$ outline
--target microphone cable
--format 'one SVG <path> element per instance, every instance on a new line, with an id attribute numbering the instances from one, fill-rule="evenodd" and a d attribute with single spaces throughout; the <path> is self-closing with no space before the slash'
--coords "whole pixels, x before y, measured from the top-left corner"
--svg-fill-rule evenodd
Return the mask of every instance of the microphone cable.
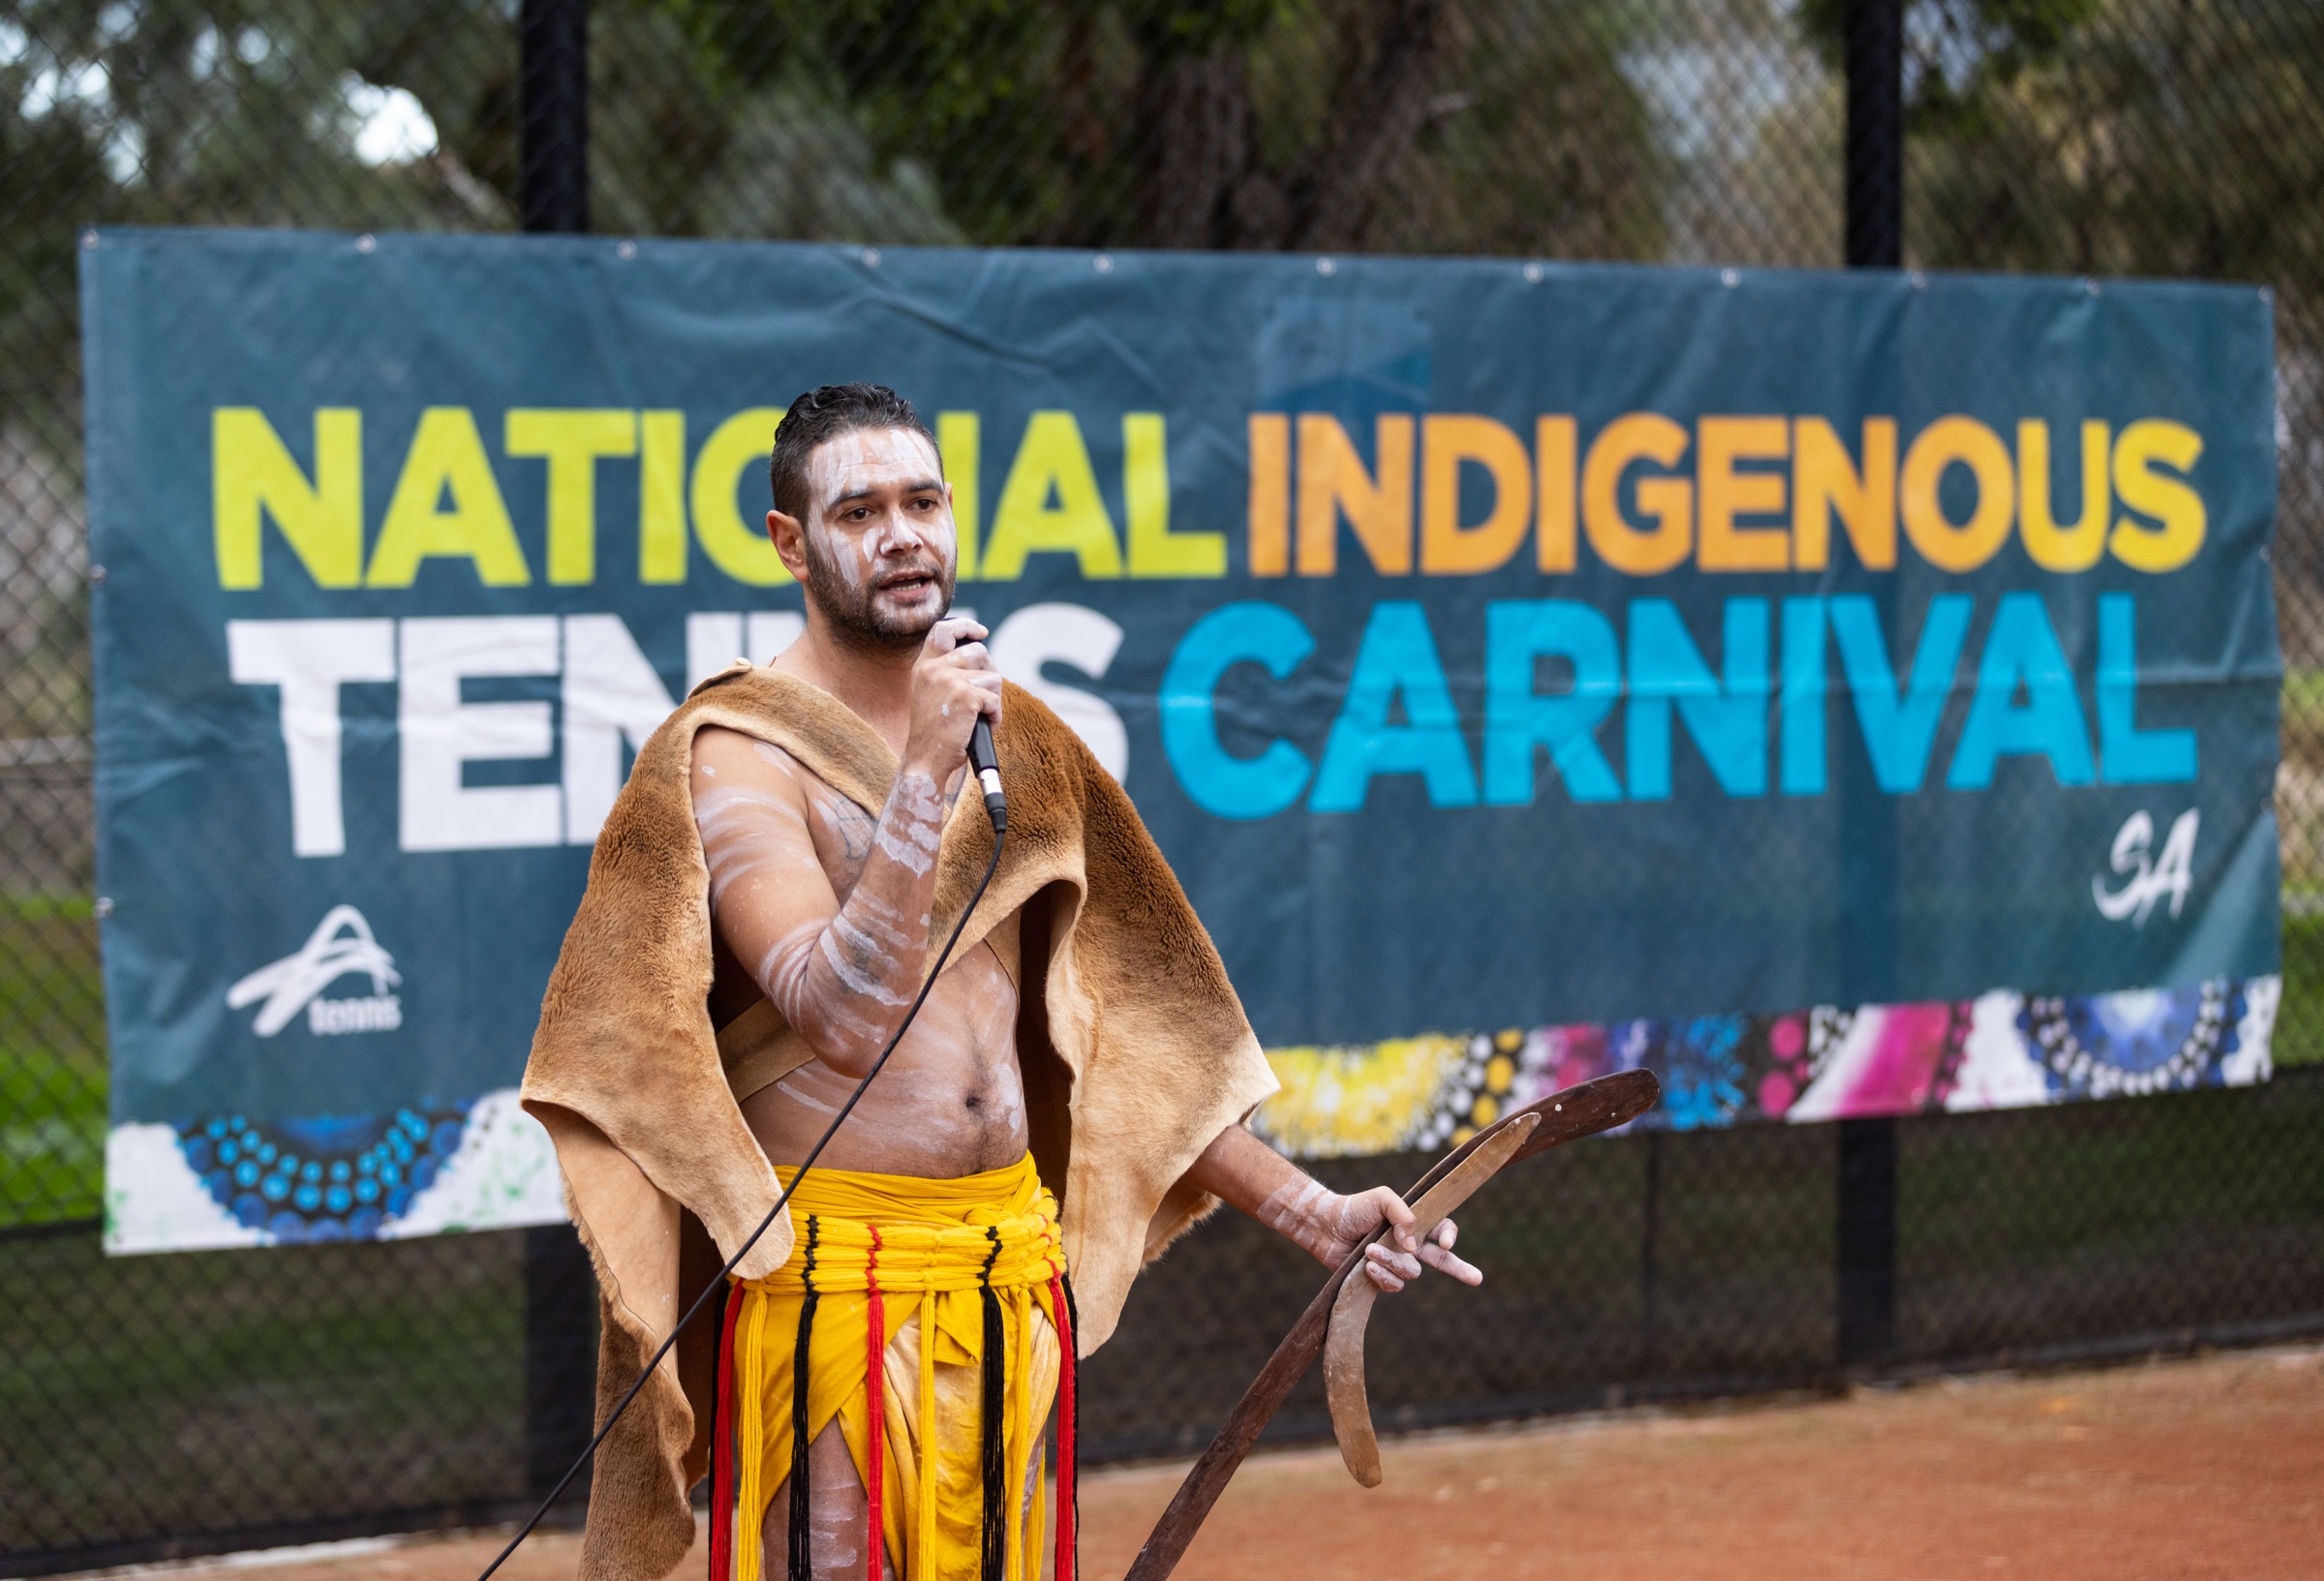
<path id="1" fill-rule="evenodd" d="M 984 873 L 923 985 L 889 1042 L 794 1173 L 793 1178 L 753 1231 L 691 1303 L 585 1448 L 520 1529 L 477 1579 L 488 1581 L 538 1524 L 584 1467 L 669 1352 L 689 1323 L 705 1309 L 713 1293 L 724 1290 L 727 1279 L 781 1213 L 831 1140 L 889 1059 L 912 1024 L 996 872 L 1006 831 L 1006 807 L 1000 785 L 989 718 L 980 714 L 971 735 L 967 753 L 974 779 L 978 780 L 994 832 L 993 853 Z"/>

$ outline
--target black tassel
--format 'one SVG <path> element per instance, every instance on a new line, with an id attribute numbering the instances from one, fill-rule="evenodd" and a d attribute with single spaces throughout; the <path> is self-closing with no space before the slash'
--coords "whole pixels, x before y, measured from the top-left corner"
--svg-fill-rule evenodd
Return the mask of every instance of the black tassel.
<path id="1" fill-rule="evenodd" d="M 1071 1332 L 1077 1345 L 1082 1331 L 1078 1306 L 1069 1275 L 1060 1273 L 1060 1282 L 1064 1294 Z M 1072 1508 L 1074 1573 L 1078 1578 L 1081 1573 L 1078 1555 L 1078 1539 L 1082 1529 L 1079 1503 L 1081 1487 L 1080 1468 L 1077 1460 Z M 1069 1350 L 1062 1359 L 1064 1367 L 1077 1369 L 1072 1414 L 1072 1437 L 1077 1447 L 1082 1442 L 1079 1423 L 1080 1392 L 1078 1375 L 1078 1358 Z"/>
<path id="2" fill-rule="evenodd" d="M 1001 1246 L 996 1227 L 986 1227 L 991 1248 L 980 1275 L 983 1323 L 982 1393 L 982 1483 L 983 1506 L 981 1581 L 1005 1581 L 1007 1473 L 1005 1467 L 1004 1391 L 1006 1380 L 1003 1353 L 1006 1342 L 1000 1301 L 990 1281 Z"/>
<path id="3" fill-rule="evenodd" d="M 813 1285 L 819 1227 L 816 1217 L 808 1216 L 808 1231 L 802 1276 L 805 1287 L 796 1339 L 792 1386 L 792 1430 L 793 1447 L 790 1477 L 787 1565 L 788 1581 L 812 1581 L 812 1565 L 810 1541 L 810 1383 L 811 1374 L 810 1338 L 818 1297 Z"/>

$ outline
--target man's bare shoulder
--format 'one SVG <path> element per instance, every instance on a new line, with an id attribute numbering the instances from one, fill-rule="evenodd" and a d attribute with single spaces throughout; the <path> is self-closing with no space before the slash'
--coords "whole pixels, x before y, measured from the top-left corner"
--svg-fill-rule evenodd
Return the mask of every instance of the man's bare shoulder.
<path id="1" fill-rule="evenodd" d="M 809 789 L 821 783 L 791 752 L 725 726 L 705 726 L 695 734 L 689 788 L 699 815 L 706 802 L 724 803 L 748 792 L 751 798 L 780 797 L 797 810 L 804 809 Z"/>
<path id="2" fill-rule="evenodd" d="M 784 748 L 724 726 L 704 726 L 695 739 L 691 795 L 706 843 L 738 835 L 773 833 L 768 821 L 804 832 L 812 842 L 819 861 L 836 889 L 849 886 L 870 852 L 874 819 Z"/>
<path id="3" fill-rule="evenodd" d="M 707 844 L 721 839 L 773 832 L 769 824 L 806 832 L 818 792 L 829 790 L 789 752 L 742 732 L 720 726 L 705 726 L 694 738 L 689 788 L 696 820 Z"/>

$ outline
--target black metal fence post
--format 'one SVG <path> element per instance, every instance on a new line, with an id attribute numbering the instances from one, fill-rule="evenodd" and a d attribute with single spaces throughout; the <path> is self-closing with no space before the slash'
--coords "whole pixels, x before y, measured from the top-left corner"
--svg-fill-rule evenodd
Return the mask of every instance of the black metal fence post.
<path id="1" fill-rule="evenodd" d="M 1846 262 L 1850 267 L 1899 268 L 1902 263 L 1904 155 L 1902 0 L 1849 0 L 1845 22 L 1846 109 Z"/>
<path id="2" fill-rule="evenodd" d="M 1646 1132 L 1645 1178 L 1642 1210 L 1643 1226 L 1639 1277 L 1641 1319 L 1641 1349 L 1638 1372 L 1641 1382 L 1651 1378 L 1657 1367 L 1660 1286 L 1663 1155 L 1666 1133 L 1657 1130 Z"/>
<path id="3" fill-rule="evenodd" d="M 587 0 L 523 0 L 520 19 L 521 85 L 520 205 L 522 228 L 529 232 L 584 232 L 589 229 Z"/>
<path id="4" fill-rule="evenodd" d="M 1838 1126 L 1837 1325 L 1839 1357 L 1843 1365 L 1878 1362 L 1894 1354 L 1896 1326 L 1897 1160 L 1898 1127 L 1894 1117 L 1845 1119 Z"/>
<path id="5" fill-rule="evenodd" d="M 596 1291 L 589 1260 L 571 1225 L 554 1224 L 525 1230 L 525 1455 L 528 1497 L 542 1498 L 586 1447 L 595 1425 L 596 1327 Z M 587 1492 L 587 1473 L 567 1492 L 568 1499 Z"/>
<path id="6" fill-rule="evenodd" d="M 1901 268 L 1904 193 L 1903 0 L 1850 0 L 1846 14 L 1846 261 L 1850 268 Z M 1844 1365 L 1876 1362 L 1893 1355 L 1896 1346 L 1898 1138 L 1895 1118 L 1843 1119 L 1837 1129 L 1836 1326 L 1839 1360 Z M 1895 831 L 1893 806 L 1882 805 L 1852 825 L 1850 861 L 1860 882 L 1850 887 L 1884 890 L 1887 894 L 1864 897 L 1863 925 L 1883 937 L 1862 941 L 1869 955 L 1882 945 L 1893 958 L 1893 897 Z"/>
<path id="7" fill-rule="evenodd" d="M 528 1489 L 535 1498 L 545 1494 L 585 1447 L 594 1427 L 596 1291 L 589 1260 L 570 1225 L 557 1224 L 525 1230 L 526 1464 Z M 589 228 L 587 0 L 523 0 L 519 21 L 521 100 L 520 207 L 522 228 L 529 232 L 586 232 Z"/>

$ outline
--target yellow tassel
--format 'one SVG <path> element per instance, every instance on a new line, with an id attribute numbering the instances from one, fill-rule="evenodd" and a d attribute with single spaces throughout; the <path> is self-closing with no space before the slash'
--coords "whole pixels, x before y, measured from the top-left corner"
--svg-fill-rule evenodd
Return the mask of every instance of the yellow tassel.
<path id="1" fill-rule="evenodd" d="M 1032 1337 L 1031 1329 L 1032 1296 L 1030 1287 L 1019 1287 L 1014 1299 L 1016 1329 L 1005 1412 L 1008 1474 L 1013 1483 L 1005 1490 L 1008 1534 L 1004 1574 L 1024 1578 L 1024 1488 L 1016 1481 L 1029 1458 L 1032 1425 L 1030 1421 Z"/>
<path id="2" fill-rule="evenodd" d="M 919 1535 L 912 1557 L 912 1581 L 936 1581 L 933 1571 L 935 1549 L 937 1483 L 937 1428 L 934 1383 L 934 1357 L 937 1334 L 937 1292 L 932 1288 L 923 1291 L 920 1307 L 919 1397 L 920 1497 L 918 1529 Z"/>
<path id="3" fill-rule="evenodd" d="M 764 1292 L 745 1287 L 744 1297 L 748 1304 L 741 1324 L 742 1335 L 735 1385 L 745 1408 L 738 1413 L 741 1467 L 735 1519 L 735 1581 L 760 1581 L 764 1504 L 762 1482 L 764 1448 L 764 1386 L 762 1347 L 767 1299 Z"/>
<path id="4" fill-rule="evenodd" d="M 1037 1438 L 1035 1444 L 1036 1462 L 1031 1482 L 1032 1500 L 1030 1518 L 1024 1536 L 1024 1551 L 1025 1555 L 1029 1581 L 1038 1581 L 1042 1555 L 1046 1552 L 1046 1440 Z"/>

